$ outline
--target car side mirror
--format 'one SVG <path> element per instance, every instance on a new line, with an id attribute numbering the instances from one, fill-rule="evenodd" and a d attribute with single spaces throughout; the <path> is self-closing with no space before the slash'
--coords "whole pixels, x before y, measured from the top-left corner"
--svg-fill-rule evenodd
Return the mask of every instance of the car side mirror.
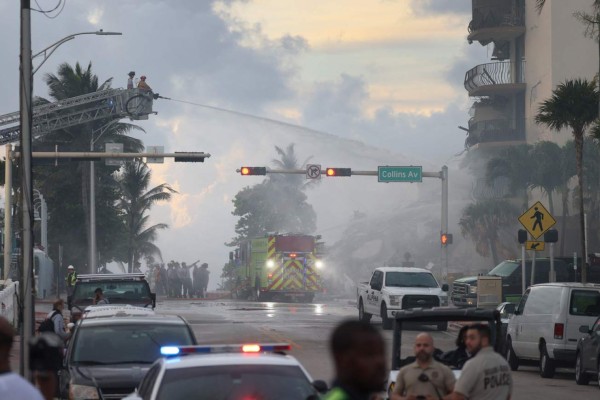
<path id="1" fill-rule="evenodd" d="M 320 393 L 323 394 L 327 392 L 329 388 L 326 382 L 322 380 L 315 380 L 312 384 L 315 389 Z"/>
<path id="2" fill-rule="evenodd" d="M 579 327 L 579 331 L 580 333 L 589 334 L 591 333 L 591 329 L 587 325 L 583 325 Z"/>
<path id="3" fill-rule="evenodd" d="M 443 290 L 441 291 L 448 292 L 449 290 L 449 285 L 447 284 L 443 284 L 441 288 Z"/>

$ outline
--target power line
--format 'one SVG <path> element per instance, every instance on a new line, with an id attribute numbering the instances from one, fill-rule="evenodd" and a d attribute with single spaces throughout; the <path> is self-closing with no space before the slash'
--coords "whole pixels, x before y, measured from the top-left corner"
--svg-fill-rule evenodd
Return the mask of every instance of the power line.
<path id="1" fill-rule="evenodd" d="M 39 8 L 40 9 L 31 8 L 31 10 L 38 12 L 50 19 L 54 19 L 58 17 L 62 12 L 63 11 L 66 4 L 66 0 L 58 0 L 58 2 L 56 6 L 52 9 L 48 10 L 43 10 L 39 3 L 38 4 L 38 0 L 35 0 L 35 2 Z M 48 15 L 52 12 L 53 12 L 59 8 L 60 6 L 61 8 L 55 16 Z"/>

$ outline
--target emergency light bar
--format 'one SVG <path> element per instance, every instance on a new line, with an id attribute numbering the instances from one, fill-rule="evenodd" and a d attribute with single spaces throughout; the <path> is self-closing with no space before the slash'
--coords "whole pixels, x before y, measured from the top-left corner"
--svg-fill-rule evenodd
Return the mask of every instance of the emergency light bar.
<path id="1" fill-rule="evenodd" d="M 146 278 L 143 273 L 129 273 L 127 274 L 84 274 L 78 275 L 77 280 L 81 282 L 86 282 L 102 280 L 138 280 L 140 281 Z"/>
<path id="2" fill-rule="evenodd" d="M 205 354 L 228 353 L 240 353 L 251 354 L 271 352 L 281 352 L 291 350 L 291 345 L 283 343 L 271 343 L 267 344 L 247 344 L 225 345 L 213 345 L 179 346 L 165 346 L 161 347 L 160 351 L 163 356 L 172 356 L 192 354 Z"/>

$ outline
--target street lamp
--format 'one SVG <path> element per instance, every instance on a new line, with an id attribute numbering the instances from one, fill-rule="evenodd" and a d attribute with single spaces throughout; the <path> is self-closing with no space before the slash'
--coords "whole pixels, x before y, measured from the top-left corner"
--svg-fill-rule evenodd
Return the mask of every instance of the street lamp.
<path id="1" fill-rule="evenodd" d="M 20 15 L 21 19 L 20 52 L 20 117 L 21 133 L 20 142 L 21 146 L 20 157 L 22 170 L 21 177 L 21 188 L 22 192 L 21 201 L 22 225 L 22 281 L 20 285 L 23 311 L 23 322 L 21 328 L 21 354 L 20 373 L 28 379 L 31 378 L 29 357 L 30 353 L 27 345 L 34 332 L 34 316 L 33 287 L 32 283 L 33 277 L 33 249 L 32 234 L 33 216 L 30 208 L 33 202 L 33 190 L 31 165 L 32 155 L 32 138 L 31 131 L 32 119 L 33 75 L 58 47 L 64 43 L 71 40 L 76 36 L 85 34 L 106 35 L 118 35 L 122 33 L 101 31 L 91 32 L 83 32 L 70 35 L 62 39 L 32 56 L 31 43 L 31 6 L 29 0 L 21 0 Z M 38 67 L 33 71 L 33 59 L 43 55 L 44 58 Z"/>
<path id="2" fill-rule="evenodd" d="M 88 256 L 90 272 L 92 274 L 96 272 L 97 257 L 96 223 L 95 191 L 95 163 L 92 159 L 90 163 L 90 219 L 89 246 L 89 252 Z M 94 145 L 108 129 L 110 127 L 120 120 L 113 120 L 91 132 L 90 145 L 90 152 L 94 152 Z M 100 132 L 97 138 L 93 139 L 96 132 Z"/>
<path id="3" fill-rule="evenodd" d="M 44 58 L 40 64 L 33 70 L 32 74 L 35 74 L 37 71 L 53 53 L 58 47 L 64 43 L 73 39 L 77 36 L 82 35 L 122 35 L 122 32 L 105 32 L 101 29 L 94 32 L 82 32 L 73 34 L 63 38 L 32 56 L 32 60 L 38 57 L 43 55 Z"/>

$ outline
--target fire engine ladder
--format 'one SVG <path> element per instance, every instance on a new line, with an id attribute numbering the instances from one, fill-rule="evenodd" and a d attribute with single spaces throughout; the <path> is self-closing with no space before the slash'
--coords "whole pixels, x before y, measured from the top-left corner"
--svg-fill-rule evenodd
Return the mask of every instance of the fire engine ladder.
<path id="1" fill-rule="evenodd" d="M 148 115 L 152 113 L 153 96 L 151 92 L 135 89 L 108 89 L 49 103 L 33 106 L 32 125 L 32 137 L 36 139 L 50 132 L 94 121 L 105 119 L 119 119 L 127 117 L 134 120 L 148 119 Z M 0 145 L 18 141 L 20 137 L 20 111 L 0 116 L 0 127 L 8 125 L 9 126 L 0 130 Z"/>

